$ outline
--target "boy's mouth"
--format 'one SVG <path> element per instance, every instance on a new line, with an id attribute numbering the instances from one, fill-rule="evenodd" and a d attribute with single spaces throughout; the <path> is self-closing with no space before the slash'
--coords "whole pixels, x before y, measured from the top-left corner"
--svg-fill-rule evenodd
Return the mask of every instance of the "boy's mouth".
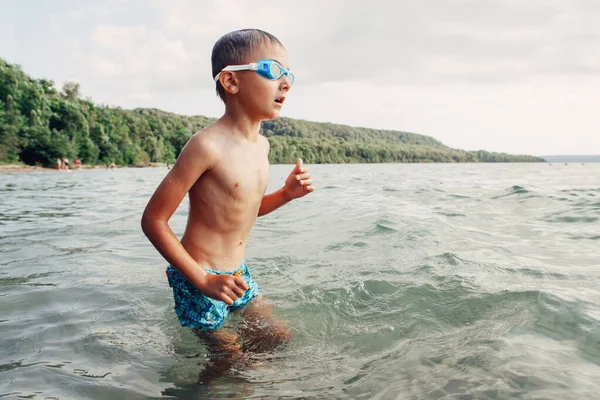
<path id="1" fill-rule="evenodd" d="M 280 98 L 276 98 L 275 101 L 276 103 L 283 104 L 285 100 L 285 97 L 278 97 Z"/>

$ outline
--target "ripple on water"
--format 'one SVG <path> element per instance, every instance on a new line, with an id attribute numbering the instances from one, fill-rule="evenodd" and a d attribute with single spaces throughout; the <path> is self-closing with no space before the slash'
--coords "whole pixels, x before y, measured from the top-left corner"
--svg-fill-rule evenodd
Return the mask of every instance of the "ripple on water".
<path id="1" fill-rule="evenodd" d="M 527 189 L 526 187 L 517 185 L 513 185 L 512 187 L 505 189 L 504 193 L 491 197 L 492 200 L 500 199 L 505 198 L 518 198 L 522 199 L 539 198 L 543 195 L 538 194 L 532 189 Z"/>

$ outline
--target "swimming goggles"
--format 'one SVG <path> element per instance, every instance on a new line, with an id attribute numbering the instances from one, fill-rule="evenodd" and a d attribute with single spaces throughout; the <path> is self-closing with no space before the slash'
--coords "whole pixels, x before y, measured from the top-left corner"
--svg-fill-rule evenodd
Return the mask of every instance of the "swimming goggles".
<path id="1" fill-rule="evenodd" d="M 282 66 L 277 61 L 271 60 L 259 60 L 258 62 L 242 65 L 229 65 L 222 69 L 222 71 L 234 71 L 253 70 L 262 76 L 273 81 L 279 79 L 282 75 L 286 75 L 291 85 L 293 85 L 295 78 L 294 74 L 290 71 Z M 213 81 L 217 82 L 221 73 L 220 71 L 215 77 Z"/>

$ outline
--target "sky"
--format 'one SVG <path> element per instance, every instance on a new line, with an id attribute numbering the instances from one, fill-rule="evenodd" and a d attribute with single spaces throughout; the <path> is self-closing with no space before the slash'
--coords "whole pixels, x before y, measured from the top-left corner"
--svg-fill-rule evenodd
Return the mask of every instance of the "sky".
<path id="1" fill-rule="evenodd" d="M 213 44 L 226 32 L 244 28 L 258 28 L 274 34 L 285 45 L 296 80 L 280 116 L 315 121 L 419 133 L 433 137 L 454 148 L 538 155 L 565 154 L 600 154 L 600 0 L 407 0 L 403 1 L 309 0 L 268 1 L 216 0 L 89 0 L 0 0 L 0 57 L 19 66 L 32 77 L 54 80 L 59 90 L 66 81 L 79 82 L 82 96 L 91 98 L 94 103 L 128 108 L 151 107 L 186 115 L 220 116 L 225 108 L 216 95 L 211 74 L 210 56 Z"/>

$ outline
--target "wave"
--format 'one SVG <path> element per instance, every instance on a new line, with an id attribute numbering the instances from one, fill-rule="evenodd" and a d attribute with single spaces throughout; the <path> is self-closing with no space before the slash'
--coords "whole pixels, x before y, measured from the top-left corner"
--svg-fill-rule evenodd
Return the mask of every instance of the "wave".
<path id="1" fill-rule="evenodd" d="M 527 189 L 525 186 L 514 185 L 504 190 L 506 191 L 502 194 L 491 197 L 491 199 L 498 199 L 508 197 L 514 197 L 512 196 L 528 198 L 533 197 L 542 197 L 539 195 L 534 193 L 533 190 Z"/>

